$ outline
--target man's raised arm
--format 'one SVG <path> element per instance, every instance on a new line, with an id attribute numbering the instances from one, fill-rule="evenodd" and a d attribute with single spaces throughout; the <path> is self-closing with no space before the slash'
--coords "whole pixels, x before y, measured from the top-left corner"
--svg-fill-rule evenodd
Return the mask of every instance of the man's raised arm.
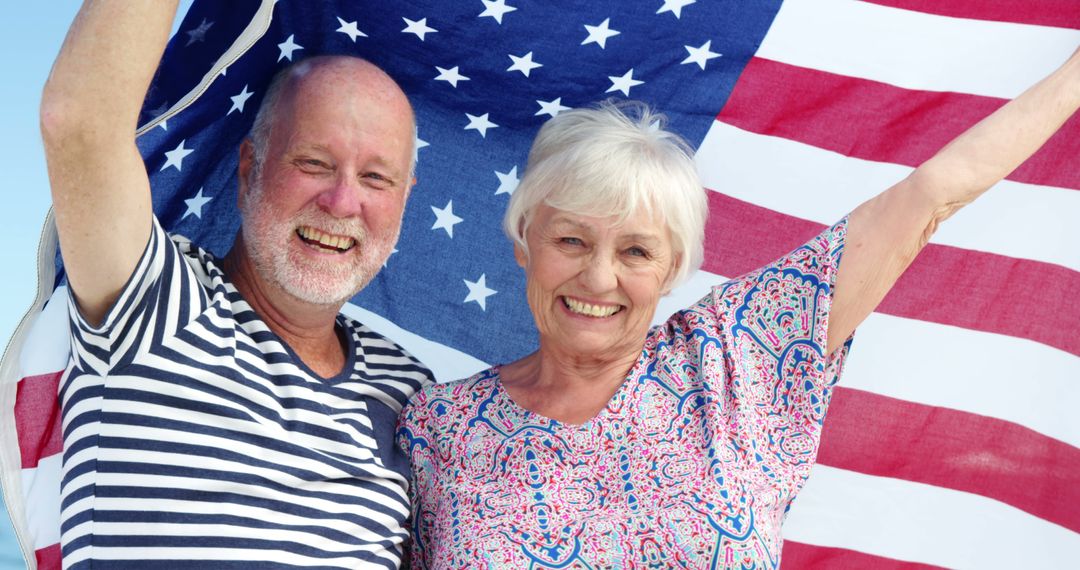
<path id="1" fill-rule="evenodd" d="M 142 102 L 165 47 L 178 0 L 87 0 L 75 19 L 43 91 L 40 118 L 60 244 L 69 281 L 84 318 L 94 325 L 102 320 L 133 271 L 149 238 L 152 211 L 148 177 L 135 143 L 135 132 Z"/>

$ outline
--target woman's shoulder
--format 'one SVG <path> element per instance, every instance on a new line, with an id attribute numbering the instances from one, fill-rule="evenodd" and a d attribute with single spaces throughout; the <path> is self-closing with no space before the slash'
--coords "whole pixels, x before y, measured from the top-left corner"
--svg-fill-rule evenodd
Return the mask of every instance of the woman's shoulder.
<path id="1" fill-rule="evenodd" d="M 438 415 L 444 415 L 449 407 L 460 407 L 487 397 L 498 385 L 499 372 L 500 366 L 494 366 L 468 377 L 452 381 L 432 384 L 417 393 L 411 400 L 403 413 L 416 414 L 431 411 Z"/>

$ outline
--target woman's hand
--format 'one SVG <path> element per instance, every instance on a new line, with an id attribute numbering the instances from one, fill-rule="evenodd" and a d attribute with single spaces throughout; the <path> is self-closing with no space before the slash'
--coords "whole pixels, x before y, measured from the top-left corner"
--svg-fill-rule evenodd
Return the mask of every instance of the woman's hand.
<path id="1" fill-rule="evenodd" d="M 1080 48 L 1054 72 L 956 138 L 900 182 L 857 208 L 850 215 L 846 244 L 838 274 L 828 334 L 828 353 L 834 352 L 875 308 L 930 238 L 940 223 L 974 200 L 1036 152 L 1080 106 Z"/>

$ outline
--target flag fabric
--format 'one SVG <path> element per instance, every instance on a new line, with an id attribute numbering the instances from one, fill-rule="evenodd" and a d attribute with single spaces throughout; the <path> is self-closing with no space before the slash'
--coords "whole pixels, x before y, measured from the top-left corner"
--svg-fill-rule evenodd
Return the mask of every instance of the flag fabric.
<path id="1" fill-rule="evenodd" d="M 387 70 L 408 92 L 418 115 L 418 182 L 409 200 L 400 243 L 381 274 L 344 311 L 401 343 L 447 381 L 535 350 L 536 336 L 510 242 L 500 231 L 501 214 L 523 171 L 530 141 L 543 121 L 563 110 L 610 98 L 644 100 L 669 115 L 669 125 L 700 149 L 696 159 L 711 201 L 703 270 L 661 302 L 657 321 L 698 299 L 707 288 L 777 258 L 903 177 L 953 137 L 1055 68 L 1080 44 L 1080 5 L 1070 0 L 851 1 L 609 0 L 584 3 L 517 0 L 366 2 L 195 2 L 169 46 L 147 98 L 138 142 L 154 189 L 154 208 L 164 226 L 223 256 L 239 223 L 235 204 L 237 150 L 273 72 L 306 56 L 335 53 L 361 54 Z M 857 331 L 848 365 L 828 412 L 817 465 L 785 522 L 784 568 L 1066 568 L 1080 551 L 1080 226 L 1080 118 L 1074 117 L 1041 151 L 985 196 L 947 222 L 877 310 Z M 56 392 L 67 357 L 66 289 L 50 217 L 39 252 L 41 293 L 14 337 L 0 369 L 0 455 L 5 499 L 31 566 L 58 569 L 61 431 Z"/>

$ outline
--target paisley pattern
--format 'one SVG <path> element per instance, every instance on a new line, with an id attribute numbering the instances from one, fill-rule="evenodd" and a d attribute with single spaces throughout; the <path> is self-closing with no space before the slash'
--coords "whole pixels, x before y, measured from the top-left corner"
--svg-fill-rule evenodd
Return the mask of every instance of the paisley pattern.
<path id="1" fill-rule="evenodd" d="M 400 417 L 398 443 L 412 458 L 413 565 L 426 568 L 777 568 L 780 562 L 781 525 L 789 505 L 803 485 L 814 462 L 831 389 L 839 377 L 851 340 L 829 358 L 824 353 L 832 293 L 847 226 L 845 219 L 774 263 L 714 288 L 705 298 L 650 331 L 641 355 L 617 393 L 597 416 L 581 426 L 560 423 L 518 407 L 501 387 L 498 366 L 461 381 L 433 386 L 417 395 Z"/>

